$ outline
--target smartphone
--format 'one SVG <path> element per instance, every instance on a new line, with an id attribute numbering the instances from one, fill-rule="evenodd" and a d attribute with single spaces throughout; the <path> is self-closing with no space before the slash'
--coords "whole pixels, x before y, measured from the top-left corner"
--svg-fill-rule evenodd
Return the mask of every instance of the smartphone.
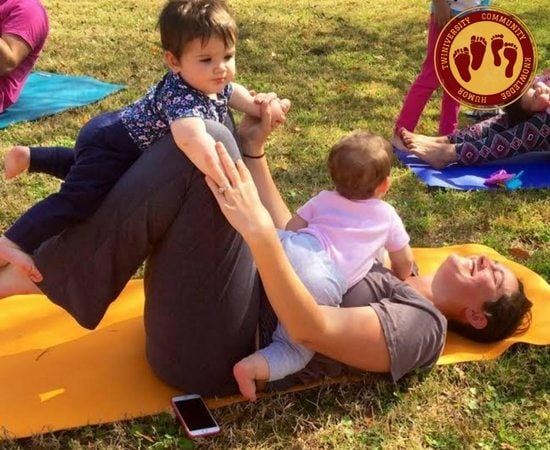
<path id="1" fill-rule="evenodd" d="M 190 437 L 194 438 L 212 435 L 220 432 L 220 428 L 200 395 L 192 394 L 177 396 L 172 398 L 171 403 L 177 417 Z"/>

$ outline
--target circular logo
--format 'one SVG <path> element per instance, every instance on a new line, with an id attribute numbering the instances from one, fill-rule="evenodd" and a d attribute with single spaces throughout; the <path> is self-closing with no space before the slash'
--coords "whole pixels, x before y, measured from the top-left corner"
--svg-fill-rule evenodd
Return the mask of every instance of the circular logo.
<path id="1" fill-rule="evenodd" d="M 506 11 L 494 8 L 471 8 L 451 19 L 442 30 L 437 41 L 434 56 L 434 63 L 439 81 L 448 94 L 462 104 L 475 109 L 491 109 L 509 104 L 519 98 L 531 84 L 536 73 L 537 59 L 537 51 L 535 42 L 530 32 L 520 19 Z"/>

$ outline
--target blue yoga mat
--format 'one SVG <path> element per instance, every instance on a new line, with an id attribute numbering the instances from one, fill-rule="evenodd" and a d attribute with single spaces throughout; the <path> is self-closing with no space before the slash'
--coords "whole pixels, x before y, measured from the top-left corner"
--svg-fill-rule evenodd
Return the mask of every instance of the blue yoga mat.
<path id="1" fill-rule="evenodd" d="M 497 171 L 504 170 L 510 174 L 518 174 L 523 171 L 520 179 L 522 183 L 521 189 L 534 188 L 550 188 L 550 152 L 533 152 L 504 160 L 491 162 L 474 166 L 462 166 L 454 164 L 441 170 L 434 169 L 415 156 L 394 148 L 395 153 L 401 162 L 412 170 L 418 178 L 429 186 L 462 190 L 491 190 L 504 189 L 500 187 L 489 187 L 484 185 L 484 181 Z"/>
<path id="2" fill-rule="evenodd" d="M 41 72 L 32 72 L 28 79 L 17 102 L 0 114 L 0 129 L 19 122 L 32 120 L 51 115 L 73 108 L 83 106 L 97 101 L 124 88 L 123 85 L 114 84 L 103 82 L 87 76 L 75 76 Z"/>

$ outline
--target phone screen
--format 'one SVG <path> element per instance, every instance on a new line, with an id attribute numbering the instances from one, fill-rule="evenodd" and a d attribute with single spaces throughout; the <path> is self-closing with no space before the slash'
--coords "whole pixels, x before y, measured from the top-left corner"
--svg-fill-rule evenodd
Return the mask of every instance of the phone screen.
<path id="1" fill-rule="evenodd" d="M 208 409 L 200 397 L 194 397 L 181 400 L 174 400 L 173 403 L 181 418 L 185 423 L 190 432 L 195 430 L 210 429 L 218 426 Z"/>

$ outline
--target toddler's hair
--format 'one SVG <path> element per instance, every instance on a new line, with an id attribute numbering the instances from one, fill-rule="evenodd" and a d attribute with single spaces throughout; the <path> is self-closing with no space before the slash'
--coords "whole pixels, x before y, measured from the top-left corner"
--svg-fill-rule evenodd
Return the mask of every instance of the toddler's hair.
<path id="1" fill-rule="evenodd" d="M 226 47 L 231 47 L 236 43 L 238 31 L 236 23 L 228 9 L 224 0 L 169 0 L 165 5 L 159 17 L 158 26 L 160 30 L 161 42 L 163 49 L 170 52 L 179 59 L 186 45 L 193 40 L 199 38 L 205 43 L 213 36 L 222 39 Z"/>
<path id="2" fill-rule="evenodd" d="M 352 200 L 371 198 L 375 190 L 390 174 L 393 157 L 392 147 L 388 141 L 379 135 L 372 134 L 364 130 L 358 130 L 344 137 L 334 144 L 330 151 L 327 164 L 337 192 L 341 195 Z"/>

